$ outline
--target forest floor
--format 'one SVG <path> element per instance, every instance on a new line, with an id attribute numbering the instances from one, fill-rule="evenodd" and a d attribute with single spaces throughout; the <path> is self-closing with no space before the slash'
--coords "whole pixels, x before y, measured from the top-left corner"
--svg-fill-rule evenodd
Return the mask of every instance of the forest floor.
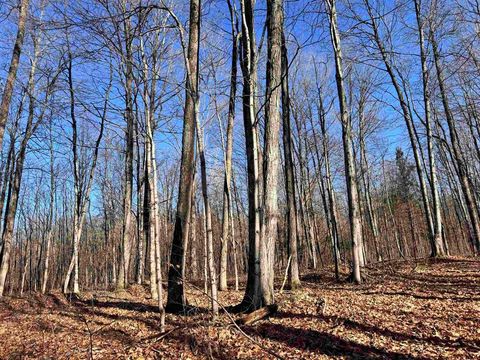
<path id="1" fill-rule="evenodd" d="M 302 289 L 293 292 L 285 291 L 277 296 L 280 310 L 272 317 L 238 329 L 225 312 L 214 323 L 208 310 L 208 299 L 200 290 L 188 289 L 189 302 L 200 307 L 200 311 L 188 316 L 166 315 L 167 327 L 165 334 L 159 333 L 159 320 L 154 301 L 148 299 L 144 288 L 134 287 L 124 292 L 86 292 L 79 298 L 73 299 L 56 292 L 47 296 L 31 294 L 23 298 L 7 297 L 0 301 L 0 359 L 125 359 L 270 359 L 275 357 L 289 359 L 365 358 L 406 359 L 480 359 L 480 260 L 456 258 L 436 261 L 424 260 L 413 263 L 398 262 L 385 264 L 376 269 L 368 269 L 366 283 L 358 286 L 346 282 L 336 283 L 331 273 L 324 271 L 304 276 Z M 220 302 L 225 306 L 238 303 L 242 297 L 242 291 L 220 292 Z M 318 299 L 325 299 L 326 305 L 323 312 L 318 310 Z"/>

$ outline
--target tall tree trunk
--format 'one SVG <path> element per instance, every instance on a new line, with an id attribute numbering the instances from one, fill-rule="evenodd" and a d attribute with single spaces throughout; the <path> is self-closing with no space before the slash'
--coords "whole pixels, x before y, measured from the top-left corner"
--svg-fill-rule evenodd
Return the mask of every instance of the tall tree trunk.
<path id="1" fill-rule="evenodd" d="M 155 144 L 153 134 L 152 119 L 153 113 L 149 111 L 149 115 L 147 121 L 147 136 L 150 149 L 149 153 L 150 157 L 148 180 L 150 191 L 150 207 L 151 211 L 149 213 L 150 219 L 149 223 L 150 227 L 149 232 L 150 230 L 151 245 L 154 249 L 155 269 L 155 282 L 150 286 L 156 288 L 157 301 L 160 315 L 160 331 L 165 332 L 165 311 L 163 303 L 163 293 L 161 268 L 160 237 L 160 218 L 157 188 L 157 172 L 155 152 Z"/>
<path id="2" fill-rule="evenodd" d="M 461 149 L 456 126 L 456 121 L 450 107 L 448 97 L 446 92 L 444 76 L 440 60 L 440 55 L 437 42 L 435 36 L 434 31 L 430 31 L 430 40 L 432 47 L 435 67 L 437 75 L 437 79 L 446 118 L 449 130 L 450 139 L 452 144 L 453 156 L 455 162 L 460 184 L 465 200 L 465 202 L 472 230 L 474 242 L 476 249 L 476 253 L 480 253 L 480 220 L 476 205 L 475 197 L 472 188 L 471 180 L 468 174 L 467 165 L 464 159 Z"/>
<path id="3" fill-rule="evenodd" d="M 322 90 L 318 82 L 317 68 L 315 66 L 315 74 L 317 82 L 318 109 L 320 126 L 322 137 L 322 151 L 324 159 L 325 177 L 325 189 L 327 194 L 328 206 L 324 211 L 328 214 L 327 218 L 329 221 L 329 227 L 331 230 L 331 235 L 332 249 L 335 267 L 335 271 L 336 279 L 339 280 L 339 264 L 340 258 L 339 243 L 340 237 L 339 237 L 337 209 L 335 192 L 333 188 L 331 171 L 330 166 L 330 159 L 329 138 L 327 130 L 327 124 L 326 113 L 322 94 Z M 317 154 L 318 159 L 319 157 L 319 152 L 316 140 L 314 144 Z M 313 120 L 312 121 L 312 129 L 315 135 Z"/>
<path id="4" fill-rule="evenodd" d="M 285 162 L 284 172 L 286 193 L 287 209 L 287 236 L 288 252 L 290 260 L 288 275 L 289 284 L 291 289 L 301 286 L 299 274 L 298 254 L 297 233 L 297 213 L 295 187 L 295 171 L 293 161 L 291 126 L 290 111 L 289 78 L 289 67 L 287 50 L 285 36 L 283 28 L 283 18 L 282 20 L 282 34 L 281 51 L 282 72 L 281 76 L 282 82 L 282 92 L 281 96 L 282 102 L 283 142 L 283 146 Z"/>
<path id="5" fill-rule="evenodd" d="M 50 260 L 51 246 L 51 242 L 53 234 L 53 214 L 55 202 L 55 194 L 56 190 L 55 181 L 54 154 L 53 141 L 52 134 L 50 128 L 50 198 L 49 211 L 47 227 L 47 231 L 45 243 L 45 257 L 43 273 L 42 277 L 41 290 L 42 294 L 45 294 L 46 291 L 49 273 Z"/>
<path id="6" fill-rule="evenodd" d="M 186 59 L 187 74 L 183 131 L 182 142 L 182 153 L 180 169 L 180 175 L 177 208 L 168 275 L 168 291 L 167 310 L 172 311 L 183 311 L 187 303 L 184 287 L 183 270 L 184 247 L 188 238 L 192 191 L 194 179 L 194 167 L 196 111 L 198 110 L 198 60 L 200 33 L 200 0 L 190 0 L 190 27 L 187 58 Z"/>
<path id="7" fill-rule="evenodd" d="M 198 145 L 198 149 L 200 161 L 202 194 L 204 202 L 204 218 L 207 243 L 207 251 L 208 273 L 210 281 L 210 298 L 214 317 L 218 316 L 218 305 L 217 286 L 217 282 L 213 250 L 213 240 L 212 217 L 208 194 L 205 152 L 203 140 L 203 132 L 200 126 L 198 117 L 196 119 L 196 126 Z M 195 112 L 198 115 L 198 111 Z"/>
<path id="8" fill-rule="evenodd" d="M 142 284 L 144 275 L 145 264 L 144 247 L 144 230 L 143 221 L 144 217 L 143 212 L 143 200 L 142 198 L 144 183 L 146 180 L 142 174 L 142 161 L 144 167 L 145 165 L 141 155 L 140 136 L 138 126 L 138 122 L 135 122 L 136 133 L 137 157 L 137 189 L 136 187 L 137 195 L 137 226 L 136 230 L 137 234 L 137 251 L 136 274 L 136 284 Z M 144 155 L 143 159 L 145 159 Z"/>
<path id="9" fill-rule="evenodd" d="M 34 54 L 28 81 L 29 105 L 27 122 L 22 141 L 21 141 L 14 167 L 12 167 L 12 175 L 7 199 L 2 237 L 3 245 L 0 254 L 0 297 L 2 297 L 4 292 L 6 277 L 10 262 L 10 254 L 12 247 L 13 234 L 23 172 L 24 161 L 25 161 L 28 142 L 40 123 L 44 113 L 45 108 L 43 109 L 39 119 L 34 124 L 36 95 L 35 92 L 35 76 L 37 65 L 39 52 L 38 39 L 34 38 Z"/>
<path id="10" fill-rule="evenodd" d="M 353 137 L 351 120 L 348 113 L 345 89 L 344 85 L 343 64 L 339 33 L 337 27 L 337 18 L 335 0 L 327 0 L 330 25 L 330 29 L 331 39 L 334 50 L 337 88 L 342 126 L 342 136 L 344 152 L 345 172 L 347 188 L 350 228 L 353 247 L 353 279 L 357 284 L 362 282 L 360 269 L 361 265 L 363 239 L 362 238 L 362 228 L 356 171 L 354 155 L 353 154 Z"/>
<path id="11" fill-rule="evenodd" d="M 232 41 L 232 55 L 231 64 L 230 87 L 228 115 L 227 136 L 225 155 L 225 172 L 223 198 L 223 211 L 222 226 L 221 251 L 219 285 L 219 290 L 226 290 L 228 287 L 227 281 L 228 243 L 232 235 L 230 231 L 231 203 L 231 181 L 232 163 L 233 141 L 233 133 L 235 113 L 235 104 L 237 77 L 238 39 L 235 29 L 235 13 L 230 1 L 228 1 L 231 19 Z"/>
<path id="12" fill-rule="evenodd" d="M 427 136 L 427 147 L 429 162 L 429 170 L 433 207 L 433 220 L 434 224 L 433 233 L 431 239 L 431 257 L 443 256 L 447 253 L 443 245 L 442 236 L 442 226 L 443 222 L 441 212 L 441 207 L 439 195 L 435 153 L 433 147 L 432 121 L 431 117 L 430 96 L 430 92 L 428 86 L 429 71 L 427 65 L 427 57 L 425 52 L 423 22 L 421 11 L 421 0 L 414 0 L 417 25 L 419 36 L 420 55 L 421 61 L 422 76 L 423 94 L 425 117 Z"/>
<path id="13" fill-rule="evenodd" d="M 277 236 L 278 212 L 278 200 L 277 195 L 279 156 L 280 110 L 282 66 L 282 56 L 281 52 L 283 25 L 283 0 L 267 0 L 267 27 L 268 31 L 267 38 L 267 55 L 266 86 L 265 120 L 263 178 L 264 176 L 262 231 L 262 239 L 260 249 L 260 270 L 262 301 L 263 305 L 272 305 L 274 301 L 274 270 L 275 240 Z"/>
<path id="14" fill-rule="evenodd" d="M 92 161 L 86 179 L 80 179 L 81 174 L 79 168 L 77 123 L 75 105 L 75 97 L 73 79 L 73 61 L 72 54 L 69 48 L 68 53 L 68 81 L 70 100 L 70 113 L 72 128 L 72 147 L 74 175 L 74 187 L 75 197 L 73 220 L 73 247 L 71 260 L 65 276 L 63 287 L 63 292 L 67 293 L 72 273 L 74 274 L 73 283 L 73 292 L 77 294 L 80 292 L 79 283 L 79 250 L 85 217 L 90 200 L 90 193 L 92 188 L 94 175 L 98 157 L 99 147 L 103 136 L 105 124 L 109 94 L 112 82 L 112 78 L 110 78 L 110 83 L 107 90 L 102 113 L 99 133 L 95 143 L 92 157 Z M 85 187 L 82 186 L 85 182 Z"/>
<path id="15" fill-rule="evenodd" d="M 128 278 L 130 265 L 132 241 L 130 236 L 133 183 L 133 163 L 134 141 L 134 124 L 133 99 L 132 88 L 134 80 L 133 69 L 133 63 L 132 44 L 133 42 L 130 25 L 130 19 L 125 19 L 124 24 L 124 31 L 126 40 L 125 53 L 125 102 L 126 100 L 125 119 L 127 124 L 126 135 L 125 168 L 125 174 L 123 188 L 123 212 L 122 243 L 122 251 L 120 261 L 119 274 L 117 280 L 117 289 L 122 289 L 128 286 L 129 279 Z"/>
<path id="16" fill-rule="evenodd" d="M 242 95 L 246 150 L 247 159 L 248 199 L 248 240 L 249 244 L 248 261 L 248 272 L 246 290 L 242 301 L 237 308 L 240 310 L 254 310 L 260 308 L 262 304 L 260 290 L 260 261 L 259 257 L 260 251 L 261 232 L 260 227 L 260 209 L 261 205 L 260 192 L 260 153 L 258 141 L 258 124 L 256 120 L 256 109 L 255 105 L 256 83 L 257 78 L 256 69 L 256 60 L 257 56 L 256 51 L 254 25 L 253 21 L 254 9 L 254 0 L 240 0 L 242 20 L 242 35 L 241 39 L 242 49 L 240 60 L 243 76 L 243 91 Z"/>
<path id="17" fill-rule="evenodd" d="M 364 108 L 366 99 L 364 97 L 361 93 L 358 106 L 359 118 L 359 133 L 360 155 L 360 159 L 361 177 L 365 194 L 365 200 L 369 224 L 372 232 L 374 245 L 376 256 L 376 260 L 381 263 L 382 259 L 382 255 L 380 251 L 378 221 L 373 206 L 370 184 L 370 177 L 369 175 L 370 171 L 368 159 L 366 150 L 364 124 L 365 120 L 364 115 Z"/>
<path id="18" fill-rule="evenodd" d="M 370 23 L 372 27 L 374 40 L 379 50 L 387 72 L 395 89 L 403 117 L 406 124 L 415 161 L 417 175 L 419 181 L 426 224 L 427 226 L 429 239 L 433 239 L 434 228 L 426 185 L 425 179 L 423 173 L 420 151 L 418 147 L 415 133 L 416 133 L 415 125 L 410 114 L 410 110 L 406 99 L 396 75 L 395 70 L 388 56 L 388 54 L 378 32 L 377 18 L 373 12 L 369 0 L 364 0 L 370 19 Z"/>

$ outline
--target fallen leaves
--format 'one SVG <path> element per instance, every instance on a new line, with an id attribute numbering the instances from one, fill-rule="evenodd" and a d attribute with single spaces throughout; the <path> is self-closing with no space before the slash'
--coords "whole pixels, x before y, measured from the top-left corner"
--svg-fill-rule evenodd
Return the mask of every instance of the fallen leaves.
<path id="1" fill-rule="evenodd" d="M 479 327 L 480 301 L 480 262 L 469 259 L 452 259 L 439 261 L 424 261 L 413 264 L 405 263 L 387 264 L 375 269 L 368 269 L 369 282 L 358 286 L 347 283 L 335 283 L 330 269 L 304 276 L 302 289 L 291 292 L 284 292 L 277 297 L 280 306 L 278 314 L 249 326 L 242 326 L 245 336 L 232 324 L 230 318 L 224 314 L 213 323 L 208 310 L 187 316 L 167 315 L 167 332 L 159 334 L 159 318 L 154 301 L 148 299 L 144 288 L 135 286 L 127 291 L 84 293 L 81 298 L 69 300 L 59 292 L 44 296 L 33 294 L 25 298 L 8 298 L 0 301 L 0 358 L 117 359 L 270 359 L 276 356 L 287 359 L 365 358 L 388 359 L 461 359 L 480 358 L 480 331 Z M 242 292 L 229 291 L 220 293 L 220 302 L 225 306 L 236 304 L 242 299 Z M 200 291 L 191 288 L 188 295 L 192 303 L 204 309 L 208 309 L 209 301 Z M 322 299 L 322 312 L 318 311 L 319 299 Z"/>

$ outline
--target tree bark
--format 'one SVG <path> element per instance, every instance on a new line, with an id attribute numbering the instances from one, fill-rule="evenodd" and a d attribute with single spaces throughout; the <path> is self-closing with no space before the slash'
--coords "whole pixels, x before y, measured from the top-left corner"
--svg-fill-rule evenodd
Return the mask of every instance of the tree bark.
<path id="1" fill-rule="evenodd" d="M 476 203 L 474 194 L 472 188 L 471 180 L 469 177 L 467 169 L 467 165 L 462 154 L 456 126 L 456 121 L 450 107 L 448 97 L 446 92 L 444 76 L 440 62 L 440 55 L 437 42 L 435 36 L 434 31 L 430 31 L 430 41 L 432 45 L 433 54 L 435 67 L 437 75 L 437 79 L 446 118 L 449 130 L 450 139 L 451 141 L 454 161 L 456 162 L 456 168 L 461 188 L 463 193 L 468 214 L 471 225 L 473 238 L 475 246 L 476 253 L 480 253 L 480 218 L 475 203 Z"/>
<path id="2" fill-rule="evenodd" d="M 347 188 L 350 228 L 353 247 L 353 279 L 357 284 L 362 282 L 360 269 L 361 265 L 363 237 L 362 236 L 362 228 L 356 171 L 354 155 L 353 154 L 353 139 L 351 119 L 348 114 L 346 95 L 344 85 L 343 64 L 339 33 L 337 27 L 337 18 L 335 0 L 327 0 L 330 23 L 330 31 L 332 43 L 334 50 L 337 88 L 339 103 L 342 128 L 342 136 L 344 152 L 345 172 Z"/>
<path id="3" fill-rule="evenodd" d="M 248 242 L 249 242 L 247 283 L 243 300 L 238 306 L 238 310 L 254 310 L 261 307 L 260 284 L 260 258 L 259 260 L 261 235 L 260 224 L 260 209 L 261 205 L 260 192 L 260 159 L 258 139 L 258 124 L 256 120 L 256 108 L 255 104 L 256 82 L 256 60 L 257 56 L 256 51 L 254 25 L 253 21 L 254 9 L 254 0 L 240 0 L 242 20 L 242 26 L 241 49 L 240 62 L 244 79 L 242 97 L 244 127 L 245 131 L 245 139 L 247 160 L 248 198 Z"/>
<path id="4" fill-rule="evenodd" d="M 299 275 L 298 252 L 297 231 L 298 233 L 295 185 L 295 171 L 293 161 L 291 126 L 290 111 L 289 78 L 289 67 L 287 50 L 282 20 L 282 35 L 281 50 L 282 72 L 281 76 L 282 82 L 282 92 L 281 96 L 282 102 L 283 142 L 283 146 L 285 162 L 284 172 L 285 180 L 287 208 L 287 234 L 288 254 L 291 259 L 288 274 L 289 288 L 294 289 L 300 287 L 301 284 Z"/>
<path id="5" fill-rule="evenodd" d="M 230 1 L 228 1 L 231 19 L 232 43 L 232 57 L 231 64 L 230 87 L 228 115 L 227 136 L 225 155 L 225 172 L 223 198 L 223 211 L 222 226 L 221 251 L 219 285 L 219 290 L 227 290 L 228 286 L 227 281 L 228 249 L 228 245 L 229 241 L 232 236 L 230 224 L 231 210 L 231 181 L 232 163 L 233 141 L 233 133 L 235 114 L 235 107 L 237 79 L 238 39 L 235 29 L 235 13 Z"/>
<path id="6" fill-rule="evenodd" d="M 417 25 L 419 36 L 420 57 L 421 61 L 422 76 L 423 94 L 425 117 L 427 136 L 427 147 L 429 162 L 429 170 L 433 207 L 433 218 L 434 226 L 432 236 L 430 240 L 431 244 L 431 257 L 443 256 L 447 253 L 443 245 L 442 236 L 442 230 L 443 222 L 441 212 L 436 165 L 436 159 L 433 147 L 432 121 L 431 116 L 430 93 L 428 86 L 429 71 L 427 65 L 427 56 L 425 52 L 424 37 L 424 27 L 421 12 L 421 4 L 420 0 L 414 0 Z"/>
<path id="7" fill-rule="evenodd" d="M 187 73 L 184 120 L 182 142 L 182 153 L 180 169 L 180 176 L 176 217 L 171 252 L 168 276 L 168 297 L 166 309 L 174 312 L 183 311 L 187 303 L 184 287 L 183 270 L 184 247 L 188 238 L 191 207 L 191 203 L 195 164 L 194 160 L 195 146 L 195 127 L 198 98 L 198 60 L 200 28 L 200 0 L 190 0 L 190 27 L 187 59 L 186 57 Z"/>
<path id="8" fill-rule="evenodd" d="M 280 109 L 281 92 L 282 58 L 281 50 L 282 44 L 283 20 L 283 0 L 267 0 L 267 51 L 266 90 L 265 119 L 263 178 L 264 176 L 262 231 L 262 239 L 260 249 L 260 271 L 262 302 L 264 306 L 272 305 L 274 301 L 274 272 L 275 240 L 277 236 L 278 212 L 278 200 L 277 196 L 279 157 Z"/>
<path id="9" fill-rule="evenodd" d="M 0 148 L 2 147 L 5 129 L 8 118 L 9 111 L 12 95 L 17 73 L 24 40 L 26 20 L 28 13 L 29 4 L 30 0 L 21 0 L 20 5 L 16 40 L 14 46 L 8 74 L 5 85 L 0 106 Z"/>

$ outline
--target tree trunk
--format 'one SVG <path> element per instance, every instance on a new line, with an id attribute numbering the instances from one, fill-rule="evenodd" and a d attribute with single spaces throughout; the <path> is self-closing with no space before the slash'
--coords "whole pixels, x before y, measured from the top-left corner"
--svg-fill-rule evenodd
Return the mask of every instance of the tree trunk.
<path id="1" fill-rule="evenodd" d="M 5 129 L 8 117 L 11 99 L 15 82 L 24 40 L 26 20 L 28 14 L 29 0 L 21 0 L 19 12 L 17 34 L 12 54 L 9 70 L 4 89 L 0 106 L 0 148 L 2 147 Z"/>
<path id="2" fill-rule="evenodd" d="M 260 258 L 259 260 L 261 235 L 260 226 L 260 159 L 258 139 L 258 124 L 256 120 L 256 108 L 255 104 L 256 82 L 256 51 L 254 25 L 253 21 L 254 9 L 254 0 L 240 0 L 242 20 L 242 52 L 240 56 L 240 62 L 244 79 L 242 96 L 246 151 L 247 158 L 248 190 L 248 240 L 249 244 L 248 261 L 248 270 L 247 283 L 244 298 L 237 308 L 240 310 L 254 310 L 261 307 L 260 282 Z"/>
<path id="3" fill-rule="evenodd" d="M 340 39 L 337 27 L 337 20 L 335 0 L 327 0 L 330 23 L 330 31 L 332 43 L 334 49 L 337 87 L 342 127 L 342 136 L 344 152 L 345 172 L 347 188 L 350 228 L 353 246 L 353 279 L 357 284 L 362 282 L 360 270 L 361 265 L 363 239 L 362 238 L 362 228 L 358 190 L 354 155 L 353 154 L 353 137 L 351 120 L 348 113 L 344 83 L 342 52 L 340 45 Z"/>
<path id="4" fill-rule="evenodd" d="M 373 32 L 374 40 L 376 43 L 388 74 L 395 89 L 403 117 L 406 124 L 415 161 L 416 169 L 421 191 L 426 225 L 428 230 L 429 238 L 433 239 L 434 228 L 427 191 L 425 180 L 423 173 L 421 158 L 415 134 L 416 132 L 414 123 L 411 117 L 409 108 L 403 92 L 398 80 L 393 66 L 387 55 L 387 50 L 386 50 L 378 32 L 377 20 L 372 11 L 369 0 L 364 0 L 367 8 Z"/>
<path id="5" fill-rule="evenodd" d="M 423 22 L 421 14 L 420 2 L 419 0 L 415 0 L 415 8 L 416 18 L 419 36 L 420 56 L 421 60 L 422 76 L 423 94 L 425 117 L 427 136 L 427 147 L 429 163 L 430 180 L 433 206 L 433 220 L 434 224 L 433 233 L 431 239 L 431 257 L 443 256 L 446 254 L 446 250 L 443 245 L 442 236 L 442 226 L 443 222 L 441 212 L 441 207 L 439 195 L 435 153 L 433 147 L 432 121 L 431 117 L 430 98 L 430 92 L 428 86 L 429 73 L 427 63 L 427 57 L 425 51 L 423 27 Z"/>
<path id="6" fill-rule="evenodd" d="M 208 273 L 210 281 L 210 298 L 214 318 L 218 315 L 217 281 L 215 267 L 213 249 L 213 239 L 212 218 L 208 194 L 208 189 L 206 167 L 205 151 L 203 141 L 203 133 L 197 116 L 196 121 L 196 126 L 198 145 L 198 149 L 200 161 L 201 175 L 201 184 L 204 203 L 204 211 L 205 215 L 204 218 L 207 243 L 207 251 Z M 197 110 L 195 114 L 199 114 Z"/>
<path id="7" fill-rule="evenodd" d="M 471 225 L 473 238 L 476 250 L 476 253 L 480 253 L 480 220 L 478 212 L 476 208 L 474 194 L 472 190 L 471 181 L 468 174 L 467 167 L 460 146 L 456 125 L 456 121 L 450 107 L 446 91 L 444 78 L 440 62 L 440 56 L 435 36 L 433 31 L 431 31 L 430 36 L 434 58 L 434 62 L 443 106 L 449 130 L 453 153 L 453 157 L 457 165 L 456 167 L 461 188 L 464 196 L 469 218 Z"/>
<path id="8" fill-rule="evenodd" d="M 267 44 L 267 55 L 266 86 L 265 120 L 263 178 L 264 176 L 262 231 L 262 239 L 260 249 L 260 270 L 262 305 L 266 306 L 274 304 L 274 271 L 275 239 L 277 238 L 278 206 L 277 190 L 278 184 L 279 148 L 280 118 L 280 112 L 282 65 L 281 53 L 283 25 L 283 0 L 267 0 L 267 27 L 268 31 Z"/>
<path id="9" fill-rule="evenodd" d="M 133 189 L 133 161 L 134 139 L 134 121 L 132 85 L 134 81 L 133 68 L 133 62 L 132 45 L 133 41 L 130 26 L 130 19 L 124 20 L 124 31 L 126 40 L 125 51 L 125 57 L 126 61 L 125 68 L 125 102 L 126 100 L 125 118 L 127 125 L 126 133 L 125 170 L 125 174 L 123 188 L 123 212 L 122 243 L 122 249 L 120 261 L 119 272 L 117 280 L 117 289 L 125 289 L 128 285 L 132 242 L 130 234 L 131 220 L 132 195 Z"/>
<path id="10" fill-rule="evenodd" d="M 220 275 L 219 278 L 219 290 L 227 290 L 228 286 L 227 282 L 228 248 L 229 239 L 232 235 L 230 231 L 231 203 L 231 181 L 232 163 L 233 141 L 233 133 L 235 113 L 236 87 L 238 48 L 238 39 L 235 30 L 235 16 L 233 6 L 228 2 L 231 18 L 232 42 L 232 51 L 229 100 L 227 136 L 225 155 L 225 176 L 224 181 L 223 204 L 222 232 L 221 243 Z"/>
<path id="11" fill-rule="evenodd" d="M 49 271 L 50 262 L 51 242 L 53 234 L 53 214 L 55 202 L 55 194 L 56 188 L 55 184 L 54 159 L 54 153 L 52 133 L 50 131 L 50 199 L 48 221 L 48 228 L 45 243 L 45 259 L 43 273 L 42 277 L 41 290 L 42 294 L 45 294 L 47 286 Z"/>
<path id="12" fill-rule="evenodd" d="M 290 115 L 289 76 L 289 67 L 286 43 L 282 20 L 282 41 L 281 45 L 282 57 L 282 72 L 281 76 L 282 82 L 282 110 L 283 132 L 283 146 L 285 162 L 284 172 L 286 192 L 287 210 L 287 234 L 288 254 L 291 259 L 288 274 L 289 285 L 291 289 L 295 289 L 301 285 L 299 274 L 298 254 L 297 233 L 297 213 L 295 187 L 295 171 L 293 161 L 291 128 Z"/>
<path id="13" fill-rule="evenodd" d="M 200 28 L 200 0 L 190 0 L 190 27 L 188 47 L 188 53 L 186 61 L 187 67 L 187 74 L 183 131 L 182 142 L 182 155 L 180 169 L 180 176 L 177 206 L 177 210 L 172 244 L 168 277 L 168 291 L 167 310 L 175 312 L 182 311 L 187 304 L 182 276 L 183 272 L 183 268 L 184 246 L 188 238 L 192 191 L 194 179 L 194 170 L 195 164 L 194 160 L 195 146 L 195 127 L 198 98 L 198 60 Z"/>

